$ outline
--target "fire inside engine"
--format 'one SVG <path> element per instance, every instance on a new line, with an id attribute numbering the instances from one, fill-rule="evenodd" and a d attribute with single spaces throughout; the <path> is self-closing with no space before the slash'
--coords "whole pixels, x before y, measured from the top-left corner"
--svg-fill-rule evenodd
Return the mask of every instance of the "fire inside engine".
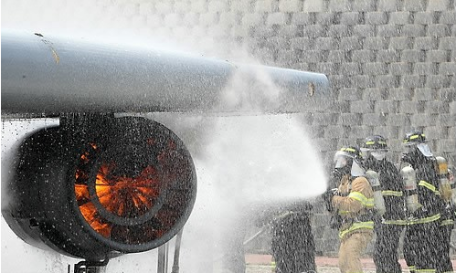
<path id="1" fill-rule="evenodd" d="M 97 232 L 107 238 L 122 243 L 143 243 L 160 237 L 172 227 L 166 224 L 175 222 L 179 216 L 173 207 L 166 208 L 166 213 L 156 214 L 162 203 L 160 199 L 168 188 L 173 177 L 162 171 L 166 169 L 167 154 L 175 153 L 176 145 L 173 141 L 169 141 L 157 155 L 156 158 L 147 159 L 147 155 L 153 154 L 157 143 L 153 138 L 149 138 L 136 148 L 130 147 L 128 148 L 135 151 L 134 158 L 141 158 L 140 162 L 133 163 L 134 159 L 112 158 L 103 153 L 97 144 L 90 143 L 80 158 L 75 175 L 75 184 L 74 188 L 79 210 L 87 223 Z M 133 228 L 130 224 L 140 224 Z M 115 154 L 123 153 L 120 151 Z"/>
<path id="2" fill-rule="evenodd" d="M 126 253 L 147 251 L 165 243 L 178 233 L 190 215 L 196 195 L 196 176 L 191 156 L 180 139 L 170 130 L 157 122 L 137 117 L 102 117 L 88 118 L 82 118 L 63 119 L 60 126 L 41 130 L 28 137 L 21 145 L 16 166 L 16 177 L 14 183 L 9 184 L 9 191 L 14 198 L 10 201 L 7 222 L 20 238 L 28 243 L 43 248 L 51 248 L 69 256 L 83 258 L 88 261 L 98 262 Z"/>

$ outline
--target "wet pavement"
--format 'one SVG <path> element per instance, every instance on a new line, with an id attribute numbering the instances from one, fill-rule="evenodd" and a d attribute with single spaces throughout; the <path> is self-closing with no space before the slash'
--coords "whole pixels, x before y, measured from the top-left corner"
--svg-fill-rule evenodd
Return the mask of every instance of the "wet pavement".
<path id="1" fill-rule="evenodd" d="M 246 257 L 247 268 L 246 273 L 274 273 L 274 269 L 272 265 L 272 257 L 269 255 L 248 254 Z M 338 259 L 334 257 L 316 257 L 317 273 L 339 273 L 338 264 Z M 375 266 L 371 258 L 365 258 L 361 260 L 363 265 L 364 273 L 375 273 Z M 400 262 L 403 268 L 402 272 L 409 272 L 404 260 L 402 259 Z M 305 272 L 308 273 L 314 273 L 312 272 Z"/>
<path id="2" fill-rule="evenodd" d="M 246 273 L 275 273 L 274 268 L 272 264 L 272 255 L 248 254 L 247 253 L 246 258 L 247 268 Z M 340 273 L 338 266 L 338 261 L 337 257 L 316 257 L 317 273 Z M 372 258 L 362 258 L 361 261 L 363 265 L 364 273 L 375 273 L 375 265 Z M 410 272 L 406 264 L 404 259 L 400 259 L 399 261 L 402 267 L 402 272 Z M 453 268 L 456 268 L 456 259 L 452 259 Z M 316 273 L 314 272 L 304 272 L 307 273 Z"/>
<path id="3" fill-rule="evenodd" d="M 261 265 L 247 265 L 247 268 L 246 273 L 274 273 L 273 269 L 271 266 Z M 336 267 L 321 267 L 317 266 L 317 273 L 340 273 L 339 269 Z M 375 269 L 366 269 L 365 268 L 364 273 L 375 273 Z M 407 270 L 403 270 L 403 272 L 410 272 Z M 314 273 L 312 272 L 307 272 L 310 273 Z"/>

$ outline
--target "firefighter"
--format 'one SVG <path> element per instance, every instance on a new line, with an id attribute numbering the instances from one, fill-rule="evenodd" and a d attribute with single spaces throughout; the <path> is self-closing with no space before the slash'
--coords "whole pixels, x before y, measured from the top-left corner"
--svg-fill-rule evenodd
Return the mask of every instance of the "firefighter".
<path id="1" fill-rule="evenodd" d="M 312 205 L 306 202 L 299 202 L 288 205 L 281 210 L 274 218 L 272 225 L 272 250 L 277 273 L 296 273 L 316 271 L 315 256 L 315 247 L 310 220 L 310 212 Z"/>
<path id="2" fill-rule="evenodd" d="M 263 228 L 249 240 L 247 242 L 254 238 L 267 228 L 272 227 L 272 235 L 271 248 L 275 266 L 273 272 L 282 273 L 316 272 L 315 255 L 315 245 L 311 225 L 311 215 L 312 205 L 307 201 L 292 201 L 281 204 L 275 204 L 260 210 L 257 216 L 256 225 Z"/>
<path id="3" fill-rule="evenodd" d="M 386 140 L 383 136 L 377 135 L 366 137 L 361 149 L 364 160 L 364 166 L 366 170 L 375 172 L 378 176 L 379 184 L 380 188 L 376 189 L 373 185 L 375 207 L 377 210 L 377 217 L 375 217 L 375 226 L 376 240 L 374 246 L 373 258 L 376 268 L 376 273 L 398 273 L 402 272 L 400 262 L 399 264 L 398 250 L 400 237 L 405 225 L 405 211 L 403 187 L 402 179 L 398 170 L 393 163 L 387 160 L 386 156 L 388 149 Z M 378 192 L 379 196 L 374 195 Z"/>
<path id="4" fill-rule="evenodd" d="M 341 221 L 339 229 L 340 246 L 339 251 L 339 266 L 341 273 L 349 273 L 362 272 L 362 267 L 360 259 L 362 254 L 373 237 L 373 230 L 374 226 L 373 217 L 374 200 L 372 187 L 364 176 L 365 172 L 362 166 L 362 155 L 358 147 L 342 147 L 335 155 L 334 159 L 336 172 L 340 175 L 341 179 L 336 194 L 332 190 L 331 204 L 333 208 L 341 217 Z"/>
<path id="5" fill-rule="evenodd" d="M 435 273 L 440 254 L 439 251 L 439 229 L 441 214 L 444 207 L 443 202 L 438 189 L 439 185 L 436 169 L 436 160 L 426 142 L 425 135 L 420 131 L 411 131 L 405 135 L 402 145 L 403 149 L 402 158 L 402 164 L 409 164 L 409 166 L 405 166 L 401 171 L 406 188 L 415 188 L 416 190 L 407 194 L 408 201 L 406 202 L 408 222 L 405 232 L 403 254 L 410 271 Z M 416 185 L 410 185 L 413 181 Z"/>

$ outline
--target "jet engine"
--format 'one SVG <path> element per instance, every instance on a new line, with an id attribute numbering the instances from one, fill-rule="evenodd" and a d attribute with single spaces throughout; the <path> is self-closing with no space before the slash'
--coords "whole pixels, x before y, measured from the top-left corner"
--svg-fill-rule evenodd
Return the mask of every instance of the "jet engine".
<path id="1" fill-rule="evenodd" d="M 14 232 L 27 243 L 45 249 L 52 249 L 68 256 L 83 258 L 87 261 L 98 262 L 127 253 L 147 251 L 165 243 L 179 232 L 190 215 L 196 196 L 196 174 L 192 157 L 179 137 L 160 123 L 140 117 L 127 117 L 115 118 L 111 115 L 87 115 L 80 114 L 61 117 L 59 126 L 42 129 L 26 137 L 19 147 L 17 158 L 14 163 L 13 174 L 3 195 L 7 198 L 2 210 L 5 219 Z"/>

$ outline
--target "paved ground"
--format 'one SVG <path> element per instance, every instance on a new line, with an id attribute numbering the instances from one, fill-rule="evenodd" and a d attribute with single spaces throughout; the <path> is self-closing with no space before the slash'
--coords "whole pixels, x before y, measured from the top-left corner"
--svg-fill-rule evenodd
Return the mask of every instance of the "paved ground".
<path id="1" fill-rule="evenodd" d="M 245 273 L 274 273 L 273 268 L 271 264 L 272 258 L 270 255 L 246 254 L 247 272 Z M 339 273 L 338 264 L 337 258 L 327 257 L 316 257 L 317 272 L 322 273 Z M 375 273 L 375 266 L 372 259 L 367 258 L 362 260 L 363 266 L 365 269 L 364 273 Z M 406 268 L 405 261 L 401 261 L 404 262 L 403 268 Z M 409 270 L 404 270 L 405 273 Z"/>
<path id="2" fill-rule="evenodd" d="M 247 269 L 247 273 L 274 273 L 273 268 L 271 264 L 272 259 L 273 258 L 269 255 L 247 254 L 246 257 Z M 338 264 L 337 258 L 329 257 L 316 257 L 317 273 L 339 273 Z M 364 270 L 364 273 L 375 273 L 375 266 L 371 258 L 363 258 L 362 262 Z M 409 271 L 404 260 L 402 259 L 398 262 L 400 262 L 402 266 L 402 272 L 409 272 Z M 453 260 L 453 267 L 456 268 L 456 260 Z"/>
<path id="3" fill-rule="evenodd" d="M 246 273 L 274 273 L 274 272 L 271 266 L 261 265 L 248 265 L 247 268 Z M 340 273 L 339 269 L 336 267 L 317 267 L 317 273 Z M 375 273 L 375 269 L 367 269 L 363 271 L 365 272 L 363 273 Z M 410 271 L 406 270 L 402 272 L 408 272 Z M 311 273 L 313 272 L 308 272 Z"/>

